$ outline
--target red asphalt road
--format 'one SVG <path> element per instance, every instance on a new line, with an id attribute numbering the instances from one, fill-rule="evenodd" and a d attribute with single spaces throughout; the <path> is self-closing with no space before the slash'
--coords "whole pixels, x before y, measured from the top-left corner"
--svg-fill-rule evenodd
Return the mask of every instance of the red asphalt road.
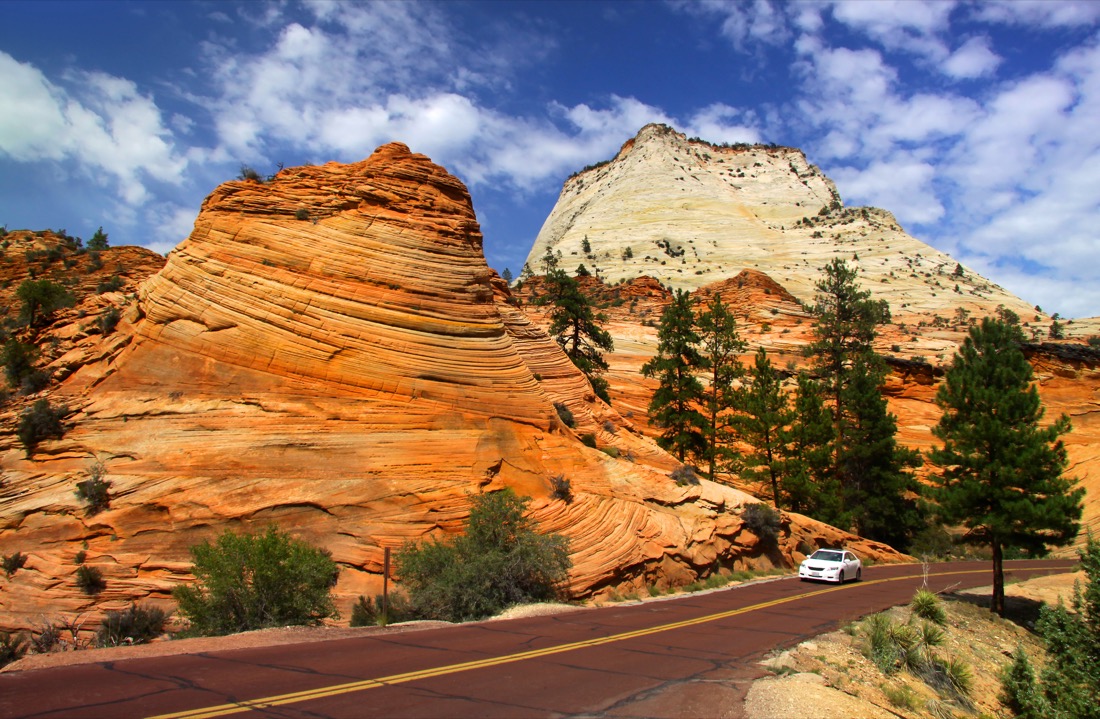
<path id="1" fill-rule="evenodd" d="M 865 568 L 862 581 L 838 587 L 783 578 L 675 598 L 522 619 L 496 621 L 332 641 L 113 662 L 0 674 L 0 717 L 121 719 L 169 715 L 192 718 L 221 716 L 264 717 L 656 717 L 737 716 L 749 681 L 764 674 L 756 663 L 771 650 L 785 648 L 870 613 L 909 601 L 923 578 L 920 564 Z M 992 584 L 990 562 L 930 565 L 928 583 L 934 591 Z M 1019 579 L 1069 570 L 1073 561 L 1007 561 L 1006 577 Z"/>

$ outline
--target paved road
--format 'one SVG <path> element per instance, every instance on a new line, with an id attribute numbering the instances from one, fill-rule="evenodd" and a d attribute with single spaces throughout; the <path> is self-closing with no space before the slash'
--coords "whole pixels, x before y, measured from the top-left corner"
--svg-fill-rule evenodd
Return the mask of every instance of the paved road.
<path id="1" fill-rule="evenodd" d="M 920 564 L 866 568 L 862 582 L 840 586 L 804 583 L 790 577 L 682 597 L 545 616 L 323 642 L 104 663 L 0 675 L 0 717 L 85 718 L 169 717 L 193 719 L 227 716 L 280 717 L 690 717 L 737 716 L 749 682 L 762 674 L 756 662 L 770 651 L 834 629 L 861 616 L 908 601 L 923 579 Z M 934 590 L 992 584 L 991 565 L 984 562 L 931 565 L 927 583 Z M 1009 577 L 1022 578 L 1068 570 L 1072 561 L 1023 561 L 1005 563 Z"/>

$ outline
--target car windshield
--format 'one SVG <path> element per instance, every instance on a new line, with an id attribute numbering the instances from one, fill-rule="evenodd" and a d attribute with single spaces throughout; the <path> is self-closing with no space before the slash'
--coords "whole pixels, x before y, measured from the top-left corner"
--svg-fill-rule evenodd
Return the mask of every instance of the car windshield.
<path id="1" fill-rule="evenodd" d="M 842 553 L 838 551 L 818 550 L 811 555 L 810 559 L 821 561 L 834 562 L 838 562 L 842 560 Z"/>

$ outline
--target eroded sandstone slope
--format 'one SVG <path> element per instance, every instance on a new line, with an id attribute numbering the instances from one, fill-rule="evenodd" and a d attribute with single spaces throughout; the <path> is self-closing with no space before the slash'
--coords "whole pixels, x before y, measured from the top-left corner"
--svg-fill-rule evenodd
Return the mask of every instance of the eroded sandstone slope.
<path id="1" fill-rule="evenodd" d="M 479 229 L 466 188 L 445 170 L 393 143 L 358 164 L 284 169 L 270 182 L 225 182 L 206 199 L 190 236 L 129 303 L 108 352 L 86 351 L 44 395 L 69 409 L 64 438 L 42 442 L 29 456 L 10 429 L 32 397 L 13 398 L 4 407 L 5 431 L 0 437 L 0 547 L 29 556 L 25 566 L 1 584 L 0 630 L 84 615 L 92 627 L 102 612 L 142 598 L 167 603 L 171 588 L 190 579 L 188 547 L 228 529 L 258 528 L 272 522 L 330 551 L 342 570 L 336 592 L 345 611 L 356 596 L 380 589 L 383 549 L 461 526 L 472 493 L 506 487 L 533 498 L 533 516 L 546 530 L 564 533 L 572 542 L 571 588 L 579 598 L 620 586 L 684 584 L 721 567 L 789 564 L 810 547 L 845 542 L 870 558 L 897 558 L 890 550 L 796 515 L 785 515 L 779 547 L 763 547 L 739 518 L 748 494 L 709 482 L 679 487 L 667 474 L 677 465 L 619 413 L 600 402 L 551 339 L 511 302 L 509 290 L 484 263 Z M 111 483 L 110 507 L 89 515 L 72 491 L 98 462 Z M 107 586 L 97 595 L 84 594 L 75 582 L 78 559 L 102 571 Z M 552 479 L 568 479 L 573 501 L 551 497 Z M 572 430 L 560 421 L 554 402 L 565 403 L 577 421 Z M 78 322 L 76 308 L 58 316 L 55 333 Z M 593 434 L 598 450 L 579 440 Z"/>

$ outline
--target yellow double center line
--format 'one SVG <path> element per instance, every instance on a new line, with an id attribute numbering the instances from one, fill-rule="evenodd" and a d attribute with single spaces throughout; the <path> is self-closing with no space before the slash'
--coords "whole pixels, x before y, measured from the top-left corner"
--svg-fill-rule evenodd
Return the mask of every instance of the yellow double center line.
<path id="1" fill-rule="evenodd" d="M 858 586 L 867 586 L 882 583 L 923 578 L 923 573 L 897 577 L 863 581 L 857 585 L 840 585 L 700 617 L 602 637 L 507 655 L 351 682 L 286 694 L 155 716 L 149 719 L 209 719 L 257 709 L 269 708 L 341 695 L 381 687 L 539 658 L 586 648 L 594 647 L 673 630 L 694 626 Z M 970 570 L 935 573 L 926 576 L 935 577 L 988 572 L 988 568 Z"/>

